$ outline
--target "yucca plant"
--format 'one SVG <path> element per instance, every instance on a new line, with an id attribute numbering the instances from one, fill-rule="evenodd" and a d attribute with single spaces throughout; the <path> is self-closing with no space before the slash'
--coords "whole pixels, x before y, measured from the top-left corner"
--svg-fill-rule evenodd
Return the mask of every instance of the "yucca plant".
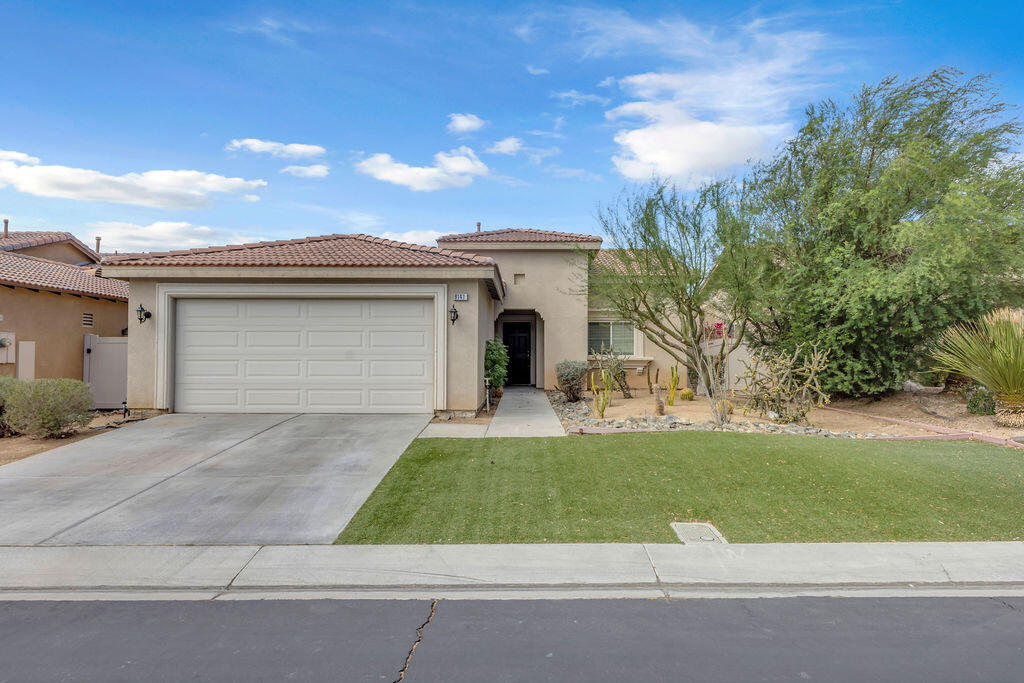
<path id="1" fill-rule="evenodd" d="M 966 376 L 983 385 L 993 392 L 996 405 L 996 422 L 1001 426 L 1024 427 L 1024 311 L 1005 308 L 990 313 L 975 323 L 950 327 L 943 335 L 934 356 L 938 369 Z"/>

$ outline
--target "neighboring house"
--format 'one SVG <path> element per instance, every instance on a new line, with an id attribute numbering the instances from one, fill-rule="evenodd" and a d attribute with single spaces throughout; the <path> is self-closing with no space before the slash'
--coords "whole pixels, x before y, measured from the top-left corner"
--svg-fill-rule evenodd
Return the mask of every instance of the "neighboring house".
<path id="1" fill-rule="evenodd" d="M 66 377 L 84 379 L 86 334 L 119 338 L 128 325 L 128 286 L 127 282 L 97 277 L 100 256 L 70 234 L 63 232 L 10 232 L 5 229 L 0 239 L 0 339 L 8 340 L 0 350 L 0 376 L 14 376 L 25 379 Z"/>
<path id="2" fill-rule="evenodd" d="M 587 253 L 600 250 L 600 237 L 525 228 L 443 236 L 435 249 L 362 235 L 330 235 L 293 240 L 107 257 L 102 275 L 131 282 L 130 308 L 153 313 L 144 323 L 129 325 L 128 406 L 187 412 L 416 412 L 476 410 L 484 401 L 483 361 L 485 341 L 497 335 L 510 347 L 509 383 L 554 388 L 557 361 L 586 358 L 590 347 L 610 342 L 627 355 L 637 384 L 646 382 L 634 372 L 654 362 L 667 377 L 667 354 L 651 352 L 642 335 L 600 311 L 589 311 L 586 287 Z"/>

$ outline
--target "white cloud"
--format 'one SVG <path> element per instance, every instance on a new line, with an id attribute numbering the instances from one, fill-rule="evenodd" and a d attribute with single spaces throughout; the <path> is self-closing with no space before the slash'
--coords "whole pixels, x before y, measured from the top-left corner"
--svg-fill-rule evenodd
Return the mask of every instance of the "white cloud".
<path id="1" fill-rule="evenodd" d="M 604 57 L 644 51 L 652 51 L 677 57 L 706 58 L 712 51 L 721 47 L 711 31 L 703 30 L 695 24 L 682 18 L 663 18 L 652 21 L 640 21 L 632 18 L 624 10 L 588 9 L 576 9 L 571 11 L 569 17 L 575 42 L 584 57 Z"/>
<path id="2" fill-rule="evenodd" d="M 484 151 L 493 154 L 500 154 L 514 156 L 523 150 L 523 141 L 519 138 L 510 136 L 496 142 Z"/>
<path id="3" fill-rule="evenodd" d="M 228 151 L 244 151 L 269 154 L 275 157 L 293 159 L 319 157 L 326 153 L 326 149 L 319 145 L 292 143 L 284 143 L 251 138 L 245 139 L 233 139 L 224 148 Z"/>
<path id="4" fill-rule="evenodd" d="M 278 172 L 300 177 L 307 178 L 323 178 L 329 176 L 329 165 L 325 164 L 316 164 L 307 166 L 289 165 Z"/>
<path id="5" fill-rule="evenodd" d="M 229 27 L 230 32 L 242 34 L 257 34 L 277 43 L 291 45 L 295 44 L 295 39 L 298 35 L 314 33 L 315 29 L 304 23 L 293 20 L 285 20 L 263 17 L 252 23 L 239 24 Z"/>
<path id="6" fill-rule="evenodd" d="M 54 165 L 38 165 L 38 159 L 24 155 L 29 161 L 25 163 L 0 159 L 0 187 L 9 185 L 18 191 L 37 196 L 63 198 L 87 201 L 101 201 L 162 208 L 187 209 L 200 208 L 212 205 L 215 200 L 213 195 L 249 192 L 267 186 L 264 180 L 250 180 L 191 170 L 156 170 L 112 176 L 93 170 Z"/>
<path id="7" fill-rule="evenodd" d="M 449 122 L 447 125 L 447 131 L 452 134 L 462 134 L 477 131 L 484 127 L 486 121 L 475 115 L 470 113 L 453 113 L 449 115 Z"/>
<path id="8" fill-rule="evenodd" d="M 40 159 L 21 152 L 5 150 L 0 150 L 0 161 L 11 161 L 31 165 L 36 165 L 40 163 Z"/>
<path id="9" fill-rule="evenodd" d="M 596 95 L 581 92 L 575 89 L 572 89 L 567 91 L 552 93 L 551 97 L 560 100 L 567 105 L 575 107 L 583 105 L 589 102 L 593 102 L 606 106 L 609 102 L 608 98 Z"/>
<path id="10" fill-rule="evenodd" d="M 600 87 L 611 87 L 615 85 L 617 81 L 614 77 L 608 76 L 600 81 L 597 85 Z"/>
<path id="11" fill-rule="evenodd" d="M 116 251 L 120 253 L 160 250 L 173 250 L 256 242 L 263 238 L 231 231 L 220 230 L 205 226 L 175 221 L 160 221 L 145 225 L 115 221 L 102 221 L 87 224 L 96 231 L 88 235 L 78 234 L 89 244 L 97 234 L 103 238 L 103 247 L 106 252 Z"/>
<path id="12" fill-rule="evenodd" d="M 381 233 L 379 236 L 385 239 L 429 246 L 436 246 L 436 242 L 439 237 L 449 233 L 433 230 L 412 230 L 403 232 L 396 232 L 390 231 Z"/>
<path id="13" fill-rule="evenodd" d="M 531 66 L 533 65 L 526 65 L 526 69 L 529 74 L 534 75 L 545 75 L 550 74 L 550 70 L 546 68 Z"/>
<path id="14" fill-rule="evenodd" d="M 243 200 L 247 202 L 257 202 L 262 199 L 257 195 L 251 194 L 246 194 L 242 196 Z"/>
<path id="15" fill-rule="evenodd" d="M 564 167 L 556 164 L 552 164 L 545 167 L 544 171 L 556 177 L 563 178 L 579 179 L 589 182 L 596 182 L 603 181 L 603 176 L 584 169 L 572 168 Z"/>
<path id="16" fill-rule="evenodd" d="M 380 180 L 403 186 L 415 191 L 429 192 L 454 187 L 464 187 L 472 184 L 475 177 L 486 176 L 491 172 L 485 164 L 481 162 L 473 150 L 465 145 L 446 153 L 440 152 L 434 155 L 434 164 L 430 166 L 412 166 L 395 160 L 390 154 L 384 153 L 375 154 L 356 163 L 356 170 Z"/>

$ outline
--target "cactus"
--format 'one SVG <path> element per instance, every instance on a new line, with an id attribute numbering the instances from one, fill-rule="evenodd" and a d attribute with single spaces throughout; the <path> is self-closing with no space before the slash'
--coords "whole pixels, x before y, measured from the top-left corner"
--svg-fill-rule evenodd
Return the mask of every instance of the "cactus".
<path id="1" fill-rule="evenodd" d="M 591 388 L 594 395 L 594 410 L 598 418 L 603 419 L 604 413 L 610 402 L 612 390 L 612 379 L 610 373 L 606 370 L 601 370 L 602 387 L 599 389 L 594 380 L 594 374 L 591 374 Z"/>
<path id="2" fill-rule="evenodd" d="M 693 401 L 695 397 L 694 391 L 689 388 L 684 388 L 679 390 L 678 397 L 682 400 L 689 401 Z"/>
<path id="3" fill-rule="evenodd" d="M 670 369 L 670 377 L 668 383 L 668 390 L 667 403 L 669 406 L 673 406 L 675 401 L 676 393 L 680 380 L 678 369 L 678 365 L 673 365 Z"/>
<path id="4" fill-rule="evenodd" d="M 655 401 L 655 405 L 654 409 L 656 415 L 661 416 L 665 415 L 665 406 L 662 398 L 661 391 L 661 387 L 655 387 L 654 391 Z"/>
<path id="5" fill-rule="evenodd" d="M 654 390 L 652 382 L 651 373 L 651 367 L 649 363 L 646 367 L 646 380 L 649 392 L 652 396 L 654 394 Z"/>

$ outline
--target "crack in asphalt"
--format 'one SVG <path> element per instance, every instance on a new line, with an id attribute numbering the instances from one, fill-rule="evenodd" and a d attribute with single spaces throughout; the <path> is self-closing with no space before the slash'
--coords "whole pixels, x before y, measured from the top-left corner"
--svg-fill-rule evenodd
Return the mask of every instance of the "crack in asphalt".
<path id="1" fill-rule="evenodd" d="M 431 622 L 435 615 L 439 599 L 434 599 L 432 602 L 430 612 L 425 622 L 416 629 L 416 638 L 411 647 L 408 653 L 403 666 L 400 671 L 398 676 L 393 683 L 400 683 L 405 680 L 406 675 L 412 658 L 418 646 L 422 640 L 422 635 L 424 630 Z"/>

